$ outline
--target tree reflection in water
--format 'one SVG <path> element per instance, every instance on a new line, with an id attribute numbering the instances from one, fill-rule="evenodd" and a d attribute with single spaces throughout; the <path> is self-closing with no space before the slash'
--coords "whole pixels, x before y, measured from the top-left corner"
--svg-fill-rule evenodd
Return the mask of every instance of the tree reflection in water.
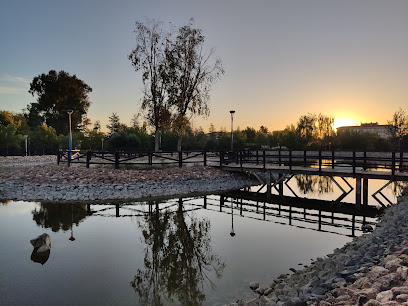
<path id="1" fill-rule="evenodd" d="M 160 212 L 157 202 L 155 211 L 148 215 L 138 224 L 142 231 L 145 244 L 144 270 L 139 269 L 131 285 L 140 298 L 140 302 L 144 305 L 166 305 L 170 303 L 175 303 L 185 305 L 201 305 L 205 298 L 203 291 L 204 283 L 209 284 L 213 289 L 215 285 L 210 277 L 213 273 L 217 278 L 221 278 L 225 265 L 221 260 L 218 255 L 214 253 L 211 246 L 210 223 L 209 219 L 198 219 L 183 211 L 182 199 L 179 199 L 178 211 L 172 212 L 168 211 Z"/>
<path id="2" fill-rule="evenodd" d="M 308 175 L 300 174 L 295 176 L 297 183 L 298 188 L 305 194 L 317 192 L 320 194 L 333 192 L 333 183 L 330 178 L 331 177 L 322 176 Z"/>
<path id="3" fill-rule="evenodd" d="M 57 232 L 60 230 L 66 231 L 71 229 L 72 225 L 74 224 L 78 225 L 83 219 L 87 217 L 86 206 L 85 204 L 70 204 L 48 203 L 42 203 L 39 209 L 35 208 L 32 212 L 33 216 L 33 220 L 38 224 L 36 225 L 46 228 L 51 228 L 52 232 Z"/>

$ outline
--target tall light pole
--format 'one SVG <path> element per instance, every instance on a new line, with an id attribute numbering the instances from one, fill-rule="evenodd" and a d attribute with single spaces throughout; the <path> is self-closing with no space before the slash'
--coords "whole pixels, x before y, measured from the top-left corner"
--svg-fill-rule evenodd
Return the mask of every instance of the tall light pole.
<path id="1" fill-rule="evenodd" d="M 71 160 L 72 152 L 72 137 L 71 120 L 71 115 L 73 112 L 73 110 L 67 110 L 67 111 L 69 118 L 69 160 Z"/>
<path id="2" fill-rule="evenodd" d="M 233 118 L 235 111 L 233 110 L 230 111 L 231 117 L 231 151 L 233 151 Z"/>

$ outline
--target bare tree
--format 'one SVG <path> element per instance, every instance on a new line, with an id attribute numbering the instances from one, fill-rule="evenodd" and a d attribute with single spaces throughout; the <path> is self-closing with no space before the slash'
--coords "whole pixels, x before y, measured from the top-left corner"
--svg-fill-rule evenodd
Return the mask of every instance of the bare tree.
<path id="1" fill-rule="evenodd" d="M 200 29 L 194 28 L 194 20 L 191 18 L 188 24 L 179 28 L 176 38 L 169 42 L 166 47 L 166 57 L 167 63 L 166 78 L 167 90 L 169 97 L 169 102 L 173 108 L 173 126 L 179 135 L 177 149 L 181 151 L 182 133 L 183 135 L 186 120 L 190 120 L 194 116 L 209 116 L 208 100 L 211 87 L 220 77 L 224 72 L 220 58 L 215 58 L 215 49 L 210 49 L 207 53 L 204 49 L 204 43 L 205 39 Z"/>
<path id="2" fill-rule="evenodd" d="M 132 50 L 128 57 L 136 71 L 142 71 L 142 79 L 144 86 L 144 96 L 142 100 L 141 108 L 144 112 L 148 123 L 154 128 L 155 134 L 155 150 L 159 150 L 159 135 L 162 128 L 168 126 L 170 119 L 170 112 L 166 97 L 166 85 L 163 77 L 166 66 L 165 47 L 167 43 L 168 35 L 162 30 L 160 22 L 153 20 L 147 20 L 145 24 L 141 22 L 136 22 L 136 48 Z"/>

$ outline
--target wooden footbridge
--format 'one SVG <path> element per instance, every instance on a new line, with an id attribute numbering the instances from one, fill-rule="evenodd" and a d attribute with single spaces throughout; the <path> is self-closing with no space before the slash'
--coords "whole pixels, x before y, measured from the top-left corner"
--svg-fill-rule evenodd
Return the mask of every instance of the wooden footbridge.
<path id="1" fill-rule="evenodd" d="M 127 152 L 104 152 L 82 151 L 77 150 L 70 153 L 66 151 L 58 151 L 58 164 L 67 162 L 68 166 L 77 163 L 86 164 L 86 167 L 99 164 L 107 165 L 112 164 L 115 168 L 137 166 L 149 167 L 157 165 L 177 166 L 179 167 L 195 165 L 213 166 L 230 171 L 248 172 L 258 178 L 260 184 L 267 187 L 267 195 L 271 194 L 273 187 L 277 190 L 280 196 L 283 196 L 283 188 L 292 177 L 299 174 L 324 176 L 328 177 L 343 191 L 343 195 L 335 201 L 340 202 L 353 188 L 356 192 L 356 198 L 355 202 L 358 206 L 367 204 L 368 180 L 373 179 L 388 181 L 383 187 L 376 191 L 373 195 L 382 206 L 387 206 L 375 196 L 382 195 L 381 191 L 393 181 L 408 181 L 408 152 L 360 152 L 330 151 L 301 151 L 279 150 L 246 150 L 229 152 L 223 151 L 209 151 L 153 152 L 149 151 Z M 335 178 L 343 179 L 349 177 L 355 179 L 355 188 L 348 184 L 351 190 L 347 192 L 338 184 Z M 262 177 L 256 173 L 263 173 Z"/>
<path id="2" fill-rule="evenodd" d="M 339 202 L 353 190 L 355 190 L 357 207 L 368 204 L 368 183 L 369 179 L 385 180 L 386 184 L 372 195 L 383 207 L 387 206 L 377 196 L 381 195 L 387 200 L 388 204 L 393 204 L 381 193 L 392 181 L 408 181 L 408 155 L 403 152 L 358 152 L 314 151 L 282 151 L 246 151 L 238 152 L 221 157 L 218 167 L 231 171 L 243 171 L 251 173 L 257 177 L 262 187 L 267 186 L 266 194 L 269 200 L 274 187 L 283 197 L 283 189 L 285 185 L 293 192 L 287 183 L 294 175 L 313 175 L 329 177 L 343 193 L 335 202 Z M 340 178 L 349 186 L 349 191 L 344 190 L 337 182 L 335 178 Z M 350 185 L 344 178 L 355 178 L 355 189 Z M 262 177 L 256 174 L 263 171 Z"/>

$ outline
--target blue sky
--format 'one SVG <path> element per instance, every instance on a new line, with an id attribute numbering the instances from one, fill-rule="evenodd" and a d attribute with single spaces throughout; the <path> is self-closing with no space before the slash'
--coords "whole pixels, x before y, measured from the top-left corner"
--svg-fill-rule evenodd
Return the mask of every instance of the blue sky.
<path id="1" fill-rule="evenodd" d="M 229 110 L 235 109 L 234 125 L 242 127 L 251 126 L 257 129 L 262 125 L 274 130 L 296 122 L 300 115 L 322 112 L 353 123 L 377 121 L 384 124 L 400 106 L 407 111 L 408 102 L 408 1 L 385 0 L 325 1 L 321 0 L 251 1 L 230 0 L 208 1 L 40 1 L 2 0 L 0 14 L 0 109 L 18 112 L 35 99 L 28 94 L 29 83 L 35 76 L 53 69 L 75 74 L 93 88 L 89 116 L 93 122 L 99 119 L 104 126 L 111 112 L 117 112 L 123 122 L 129 124 L 131 117 L 139 111 L 142 85 L 140 75 L 135 72 L 127 56 L 135 46 L 134 23 L 150 18 L 172 23 L 177 27 L 186 24 L 190 17 L 194 17 L 196 26 L 203 30 L 208 48 L 215 47 L 217 56 L 222 59 L 226 73 L 212 89 L 210 103 L 211 113 L 209 118 L 194 119 L 194 127 L 202 126 L 206 130 L 211 122 L 218 129 L 224 127 L 229 129 Z"/>

